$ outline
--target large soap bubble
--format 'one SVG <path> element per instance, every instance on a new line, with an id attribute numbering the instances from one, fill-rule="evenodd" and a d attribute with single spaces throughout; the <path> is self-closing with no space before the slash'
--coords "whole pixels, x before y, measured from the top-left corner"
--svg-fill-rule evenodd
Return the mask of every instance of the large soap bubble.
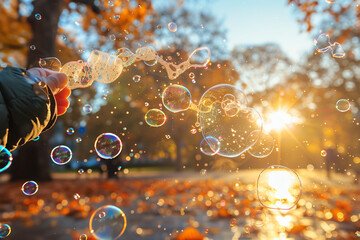
<path id="1" fill-rule="evenodd" d="M 255 130 L 262 131 L 262 119 L 259 113 L 254 109 L 247 107 L 247 99 L 245 94 L 240 90 L 232 85 L 224 84 L 220 84 L 211 88 L 204 93 L 200 101 L 198 114 L 202 132 L 204 137 L 215 137 L 220 143 L 220 149 L 217 154 L 227 157 L 234 157 L 238 156 L 250 148 L 255 143 L 249 143 L 246 141 L 251 132 Z"/>
<path id="2" fill-rule="evenodd" d="M 21 189 L 24 194 L 29 196 L 32 195 L 36 194 L 38 190 L 38 184 L 34 181 L 28 181 L 23 184 Z"/>
<path id="3" fill-rule="evenodd" d="M 292 170 L 286 167 L 278 165 L 274 165 L 266 168 L 261 172 L 258 178 L 257 183 L 257 195 L 260 202 L 263 206 L 268 208 L 275 209 L 288 210 L 292 208 L 296 205 L 299 200 L 301 196 L 302 190 L 301 182 L 299 176 Z"/>
<path id="4" fill-rule="evenodd" d="M 9 168 L 12 163 L 13 158 L 12 155 L 9 150 L 2 146 L 0 146 L 0 173 L 4 171 Z"/>
<path id="5" fill-rule="evenodd" d="M 11 227 L 7 224 L 1 224 L 0 222 L 0 238 L 4 238 L 10 235 L 11 231 Z"/>
<path id="6" fill-rule="evenodd" d="M 92 215 L 90 219 L 89 225 L 90 231 L 93 235 L 95 237 L 100 240 L 111 240 L 118 239 L 124 232 L 126 228 L 127 224 L 126 217 L 122 210 L 115 206 L 111 205 L 107 205 L 97 209 Z"/>
<path id="7" fill-rule="evenodd" d="M 171 85 L 164 89 L 162 96 L 162 101 L 164 105 L 169 111 L 174 112 L 178 112 L 188 110 L 191 104 L 191 95 L 189 91 L 186 87 L 180 85 L 174 84 L 175 85 Z"/>
<path id="8" fill-rule="evenodd" d="M 150 109 L 145 115 L 145 120 L 148 125 L 152 127 L 158 127 L 163 126 L 167 119 L 165 113 L 159 109 Z"/>
<path id="9" fill-rule="evenodd" d="M 100 135 L 99 135 L 96 140 L 94 145 L 96 152 L 97 153 L 99 157 L 106 159 L 110 159 L 114 158 L 118 156 L 122 150 L 123 145 L 122 142 L 118 136 L 112 133 L 104 133 Z"/>

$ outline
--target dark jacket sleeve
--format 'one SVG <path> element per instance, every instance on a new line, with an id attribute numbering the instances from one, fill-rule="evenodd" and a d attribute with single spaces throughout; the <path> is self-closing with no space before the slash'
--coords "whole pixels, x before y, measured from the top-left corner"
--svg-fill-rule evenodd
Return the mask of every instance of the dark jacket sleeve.
<path id="1" fill-rule="evenodd" d="M 56 120 L 56 103 L 53 95 L 47 86 L 43 87 L 39 84 L 22 69 L 9 67 L 0 72 L 0 145 L 5 147 L 10 151 L 14 150 L 17 146 L 22 145 L 35 138 L 54 124 Z"/>

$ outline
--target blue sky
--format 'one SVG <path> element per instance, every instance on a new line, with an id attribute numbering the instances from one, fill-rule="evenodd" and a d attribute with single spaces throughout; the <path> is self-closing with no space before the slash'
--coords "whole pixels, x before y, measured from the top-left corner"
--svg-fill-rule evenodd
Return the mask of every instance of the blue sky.
<path id="1" fill-rule="evenodd" d="M 236 45 L 249 45 L 269 43 L 277 43 L 293 60 L 298 61 L 307 52 L 313 52 L 314 49 L 312 37 L 307 33 L 300 33 L 300 26 L 296 21 L 296 13 L 292 7 L 287 5 L 287 0 L 197 0 L 184 0 L 185 4 L 189 4 L 192 8 L 210 12 L 219 19 L 223 21 L 224 27 L 228 30 L 227 39 L 227 43 L 230 50 Z M 155 8 L 170 4 L 177 4 L 173 1 L 155 0 L 154 3 Z"/>
<path id="2" fill-rule="evenodd" d="M 285 52 L 294 60 L 299 60 L 305 52 L 313 52 L 313 40 L 308 33 L 300 33 L 300 26 L 296 21 L 296 14 L 291 6 L 287 6 L 287 1 L 283 0 L 220 0 L 218 1 L 209 1 L 207 5 L 211 10 L 214 13 L 224 20 L 224 24 L 228 30 L 228 43 L 230 47 L 240 44 L 261 44 L 269 42 L 278 43 Z"/>

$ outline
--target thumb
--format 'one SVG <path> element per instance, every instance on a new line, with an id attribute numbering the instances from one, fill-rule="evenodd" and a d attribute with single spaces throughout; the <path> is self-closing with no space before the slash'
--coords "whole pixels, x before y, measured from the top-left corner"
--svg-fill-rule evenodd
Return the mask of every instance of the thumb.
<path id="1" fill-rule="evenodd" d="M 62 73 L 55 73 L 43 78 L 43 80 L 51 90 L 54 95 L 55 95 L 63 89 L 64 89 L 68 81 L 68 78 L 66 74 Z"/>

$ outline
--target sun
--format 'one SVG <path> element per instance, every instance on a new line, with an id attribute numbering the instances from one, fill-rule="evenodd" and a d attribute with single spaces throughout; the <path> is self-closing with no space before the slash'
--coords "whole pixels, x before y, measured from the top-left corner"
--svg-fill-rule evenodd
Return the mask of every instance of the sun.
<path id="1" fill-rule="evenodd" d="M 283 110 L 279 110 L 277 111 L 276 111 L 269 113 L 266 119 L 267 120 L 264 124 L 264 129 L 268 131 L 270 131 L 274 130 L 279 131 L 295 123 L 299 123 L 300 121 L 301 120 L 297 117 L 293 116 L 285 111 Z"/>

